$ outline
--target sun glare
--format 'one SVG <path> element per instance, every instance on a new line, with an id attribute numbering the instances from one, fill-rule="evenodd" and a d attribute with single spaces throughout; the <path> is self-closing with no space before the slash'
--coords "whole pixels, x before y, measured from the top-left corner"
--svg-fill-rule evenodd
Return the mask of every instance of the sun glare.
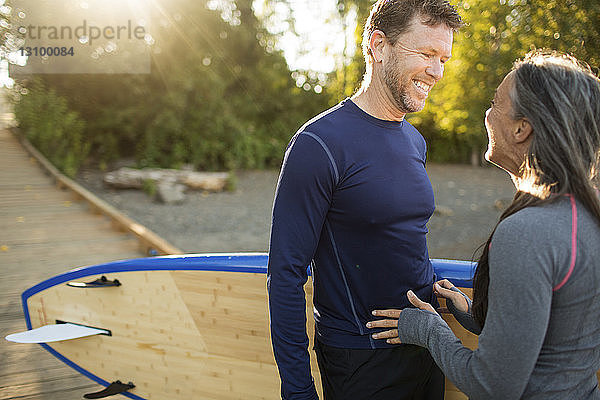
<path id="1" fill-rule="evenodd" d="M 345 22 L 340 15 L 337 2 L 332 0 L 317 1 L 307 0 L 296 0 L 291 3 L 291 10 L 297 35 L 292 31 L 286 18 L 287 10 L 283 4 L 275 2 L 273 7 L 274 15 L 265 22 L 270 32 L 282 34 L 276 47 L 284 51 L 285 56 L 292 70 L 309 70 L 328 73 L 339 67 L 343 60 L 344 47 L 346 50 L 346 57 L 350 57 L 354 48 L 354 33 L 356 25 L 356 12 L 354 8 L 348 12 Z M 253 6 L 257 15 L 264 17 L 269 10 L 265 0 L 255 0 Z"/>

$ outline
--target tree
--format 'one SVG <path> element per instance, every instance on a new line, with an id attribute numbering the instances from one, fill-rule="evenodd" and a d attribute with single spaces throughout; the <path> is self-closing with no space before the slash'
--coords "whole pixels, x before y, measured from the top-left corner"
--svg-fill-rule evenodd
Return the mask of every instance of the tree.
<path id="1" fill-rule="evenodd" d="M 453 59 L 448 63 L 444 78 L 434 87 L 424 111 L 411 117 L 411 122 L 418 126 L 430 142 L 430 158 L 439 161 L 479 162 L 479 157 L 487 141 L 483 122 L 485 110 L 489 107 L 495 89 L 511 68 L 514 60 L 535 49 L 548 48 L 570 53 L 597 66 L 600 56 L 600 5 L 584 0 L 559 1 L 523 0 L 480 0 L 476 2 L 464 1 L 460 3 L 461 13 L 468 24 L 457 36 L 453 48 Z"/>
<path id="2" fill-rule="evenodd" d="M 406 117 L 427 137 L 429 148 L 429 159 L 442 162 L 478 162 L 487 141 L 483 121 L 484 115 L 496 87 L 511 68 L 514 60 L 522 57 L 529 51 L 540 48 L 549 48 L 570 53 L 598 68 L 600 60 L 600 3 L 595 0 L 460 0 L 458 4 L 459 11 L 467 24 L 455 38 L 452 58 L 446 66 L 444 78 L 433 88 L 424 111 Z M 372 1 L 366 0 L 344 1 L 346 11 L 351 6 L 357 9 L 356 51 L 350 63 L 334 73 L 330 90 L 333 102 L 339 101 L 340 95 L 349 96 L 359 87 L 365 67 L 360 46 L 364 21 L 368 15 Z"/>
<path id="3" fill-rule="evenodd" d="M 364 57 L 362 51 L 362 39 L 364 27 L 364 23 L 369 15 L 371 7 L 373 4 L 373 0 L 338 0 L 338 9 L 340 13 L 342 21 L 345 21 L 348 15 L 353 11 L 356 16 L 356 26 L 354 34 L 354 43 L 345 46 L 347 51 L 343 58 L 344 62 L 337 70 L 332 73 L 331 82 L 328 86 L 328 91 L 332 96 L 332 102 L 335 103 L 346 97 L 350 96 L 357 91 L 360 86 L 365 70 L 365 66 Z"/>
<path id="4" fill-rule="evenodd" d="M 0 41 L 0 60 L 13 60 L 14 55 L 23 44 L 23 32 L 19 30 L 19 21 L 21 17 L 16 13 L 12 6 L 12 1 L 4 1 L 0 6 L 0 34 L 2 39 Z"/>
<path id="5" fill-rule="evenodd" d="M 67 100 L 70 108 L 78 112 L 86 122 L 85 141 L 92 144 L 92 153 L 98 163 L 105 164 L 119 157 L 134 157 L 140 166 L 176 167 L 187 163 L 202 169 L 259 168 L 279 166 L 287 142 L 299 125 L 324 107 L 327 98 L 297 88 L 282 54 L 268 45 L 268 33 L 253 13 L 250 0 L 222 1 L 165 0 L 153 2 L 151 31 L 152 73 L 148 75 L 43 75 L 45 85 Z"/>

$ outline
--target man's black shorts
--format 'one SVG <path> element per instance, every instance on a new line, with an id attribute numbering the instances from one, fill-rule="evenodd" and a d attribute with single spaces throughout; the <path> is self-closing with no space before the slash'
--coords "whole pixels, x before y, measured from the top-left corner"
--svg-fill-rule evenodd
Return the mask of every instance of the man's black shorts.
<path id="1" fill-rule="evenodd" d="M 421 347 L 412 345 L 401 345 L 388 349 L 346 349 L 327 346 L 315 339 L 315 350 L 320 371 L 324 395 L 324 400 L 444 400 L 444 377 L 427 350 Z"/>

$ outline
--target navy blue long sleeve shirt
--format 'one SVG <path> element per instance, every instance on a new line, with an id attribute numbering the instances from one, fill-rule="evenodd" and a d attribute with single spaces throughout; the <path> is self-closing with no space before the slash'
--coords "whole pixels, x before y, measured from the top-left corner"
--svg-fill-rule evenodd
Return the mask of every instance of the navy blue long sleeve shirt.
<path id="1" fill-rule="evenodd" d="M 411 289 L 422 299 L 431 299 L 434 276 L 426 245 L 427 223 L 434 210 L 433 191 L 425 169 L 426 144 L 419 132 L 406 121 L 384 121 L 367 114 L 347 98 L 341 103 L 305 124 L 292 139 L 286 152 L 275 195 L 268 266 L 268 284 L 272 343 L 282 382 L 282 398 L 287 399 L 312 399 L 317 398 L 310 370 L 306 329 L 304 284 L 307 280 L 306 266 L 312 265 L 316 333 L 318 340 L 327 345 L 345 348 L 382 348 L 391 346 L 382 341 L 374 341 L 364 324 L 372 319 L 371 311 L 375 309 L 409 307 L 405 292 Z"/>

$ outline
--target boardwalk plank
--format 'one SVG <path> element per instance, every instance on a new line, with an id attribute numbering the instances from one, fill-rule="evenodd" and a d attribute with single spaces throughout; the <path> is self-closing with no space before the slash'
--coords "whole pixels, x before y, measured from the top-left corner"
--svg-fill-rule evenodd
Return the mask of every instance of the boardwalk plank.
<path id="1" fill-rule="evenodd" d="M 50 177 L 40 169 L 39 163 L 29 156 L 14 137 L 6 131 L 0 131 L 0 246 L 0 333 L 2 337 L 26 329 L 20 298 L 22 291 L 43 280 L 76 267 L 144 256 L 139 250 L 139 242 L 131 235 L 116 231 L 113 224 L 108 218 L 91 213 L 87 204 L 76 202 L 76 197 L 71 192 L 60 189 Z M 99 385 L 62 363 L 38 345 L 16 344 L 0 339 L 0 400 L 16 399 L 57 400 L 69 400 L 82 398 L 83 394 L 102 389 Z M 123 395 L 114 399 L 126 399 Z"/>

